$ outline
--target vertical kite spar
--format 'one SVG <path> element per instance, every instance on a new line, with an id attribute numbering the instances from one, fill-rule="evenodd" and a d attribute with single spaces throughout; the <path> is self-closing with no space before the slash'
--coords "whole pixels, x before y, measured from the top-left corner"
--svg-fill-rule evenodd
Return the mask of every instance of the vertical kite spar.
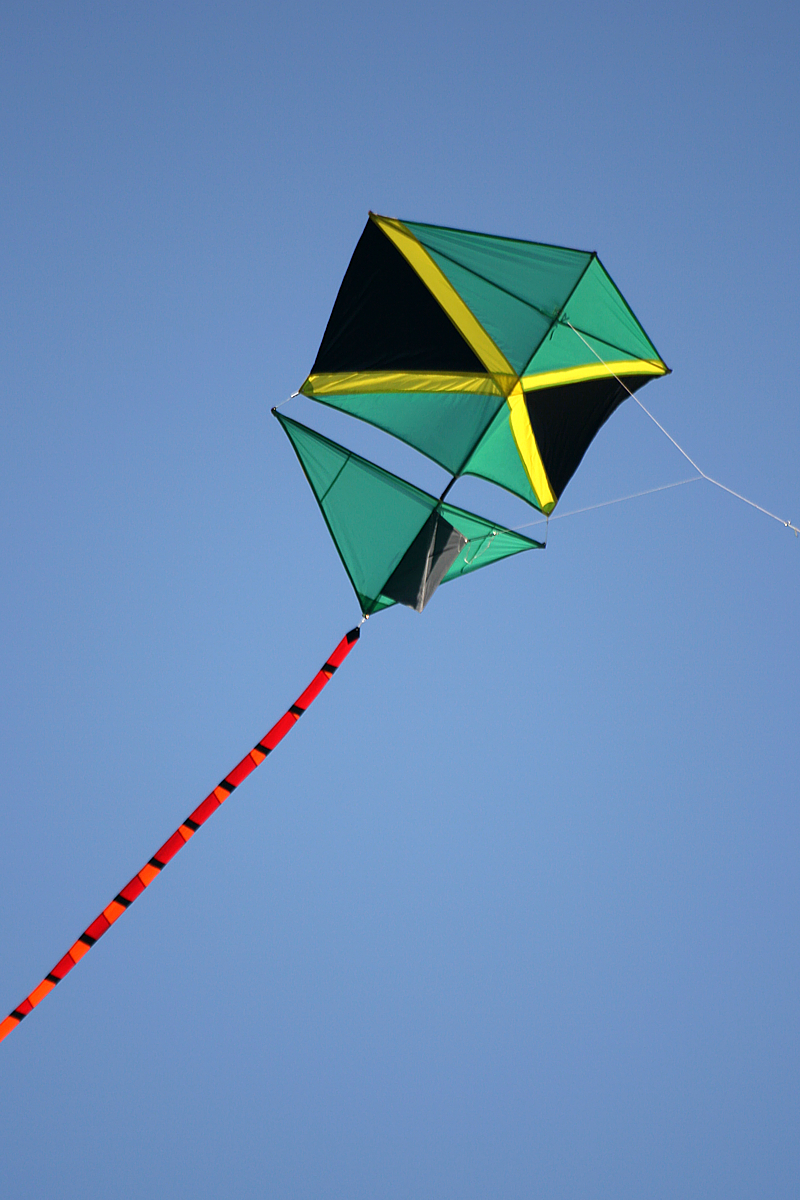
<path id="1" fill-rule="evenodd" d="M 185 820 L 147 863 L 117 895 L 34 990 L 0 1024 L 0 1042 L 8 1035 L 65 976 L 145 889 L 201 826 L 235 789 L 275 748 L 321 691 L 355 645 L 360 635 L 360 628 L 354 628 L 341 641 L 309 685 L 274 726 Z"/>

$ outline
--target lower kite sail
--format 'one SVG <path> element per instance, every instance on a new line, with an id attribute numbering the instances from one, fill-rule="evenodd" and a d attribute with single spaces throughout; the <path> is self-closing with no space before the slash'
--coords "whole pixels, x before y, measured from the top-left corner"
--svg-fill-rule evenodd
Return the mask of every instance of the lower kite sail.
<path id="1" fill-rule="evenodd" d="M 319 505 L 365 617 L 399 602 L 421 612 L 439 585 L 523 551 L 543 548 L 543 544 L 436 498 L 302 424 L 273 410 L 290 440 Z"/>

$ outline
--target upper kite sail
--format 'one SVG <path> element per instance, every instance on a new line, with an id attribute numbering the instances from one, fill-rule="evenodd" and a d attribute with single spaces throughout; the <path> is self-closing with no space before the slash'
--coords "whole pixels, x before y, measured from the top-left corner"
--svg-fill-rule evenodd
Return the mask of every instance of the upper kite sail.
<path id="1" fill-rule="evenodd" d="M 595 253 L 389 219 L 371 213 L 341 286 L 310 375 L 299 391 L 379 427 L 425 454 L 456 477 L 468 473 L 500 485 L 546 513 L 551 512 L 598 430 L 625 397 L 668 369 Z"/>

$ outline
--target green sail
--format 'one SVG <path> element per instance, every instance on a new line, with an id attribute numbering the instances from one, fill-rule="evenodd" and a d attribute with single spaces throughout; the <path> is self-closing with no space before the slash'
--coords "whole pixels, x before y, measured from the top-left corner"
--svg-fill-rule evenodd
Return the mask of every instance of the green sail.
<path id="1" fill-rule="evenodd" d="M 312 370 L 300 389 L 306 396 L 372 424 L 420 451 L 454 475 L 474 474 L 511 491 L 535 507 L 550 512 L 600 427 L 625 398 L 668 368 L 595 253 L 385 218 L 371 214 L 345 275 Z"/>

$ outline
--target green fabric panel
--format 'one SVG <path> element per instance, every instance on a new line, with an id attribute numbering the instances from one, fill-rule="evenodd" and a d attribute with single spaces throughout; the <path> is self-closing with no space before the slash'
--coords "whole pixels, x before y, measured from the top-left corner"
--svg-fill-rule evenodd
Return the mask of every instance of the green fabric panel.
<path id="1" fill-rule="evenodd" d="M 541 512 L 540 505 L 530 485 L 510 428 L 508 407 L 504 404 L 483 440 L 470 457 L 462 473 L 476 476 L 498 485 L 518 496 Z"/>
<path id="2" fill-rule="evenodd" d="M 593 345 L 604 361 L 629 358 L 661 361 L 657 351 L 599 260 L 595 259 L 589 267 L 566 308 L 564 315 Z M 593 355 L 568 326 L 561 325 L 544 343 L 524 372 L 549 370 L 596 361 Z M 561 353 L 567 357 L 562 362 Z"/>
<path id="3" fill-rule="evenodd" d="M 276 413 L 295 450 L 324 515 L 335 544 L 365 613 L 372 611 L 381 594 L 381 589 L 437 504 L 436 499 L 285 416 Z"/>
<path id="4" fill-rule="evenodd" d="M 415 223 L 403 222 L 426 248 L 473 272 L 550 316 L 560 310 L 592 257 L 589 252 Z"/>
<path id="5" fill-rule="evenodd" d="M 372 616 L 386 608 L 393 606 L 397 602 L 382 595 L 373 604 L 368 615 Z"/>
<path id="6" fill-rule="evenodd" d="M 343 411 L 391 434 L 424 454 L 453 474 L 459 473 L 463 464 L 505 402 L 502 397 L 467 393 L 410 393 L 356 394 L 339 396 L 311 397 L 319 402 Z"/>
<path id="7" fill-rule="evenodd" d="M 552 329 L 523 372 L 523 376 L 534 373 L 559 370 L 584 365 L 598 365 L 598 359 L 607 362 L 627 360 L 639 360 L 639 355 L 623 351 L 587 334 L 584 328 L 580 330 L 585 342 L 568 326 L 560 324 Z M 589 347 L 595 350 L 595 355 Z M 572 322 L 579 328 L 576 322 Z"/>
<path id="8" fill-rule="evenodd" d="M 551 318 L 543 316 L 539 311 L 471 271 L 460 266 L 433 250 L 428 250 L 431 256 L 518 374 L 550 328 Z"/>
<path id="9" fill-rule="evenodd" d="M 402 481 L 359 459 L 351 457 L 321 506 L 334 536 L 348 565 L 360 596 L 369 602 L 363 611 L 368 611 L 387 580 L 435 507 L 435 500 Z"/>
<path id="10" fill-rule="evenodd" d="M 291 419 L 276 411 L 277 418 L 289 437 L 303 467 L 305 473 L 318 501 L 324 497 L 348 459 L 349 453 L 346 449 L 315 434 Z"/>
<path id="11" fill-rule="evenodd" d="M 544 548 L 543 544 L 518 533 L 504 528 L 466 511 L 445 503 L 440 506 L 442 514 L 468 541 L 445 575 L 442 583 L 447 582 L 509 556 L 534 548 Z"/>
<path id="12" fill-rule="evenodd" d="M 566 316 L 582 332 L 587 329 L 595 337 L 635 357 L 660 360 L 659 354 L 599 259 L 595 259 L 589 267 L 567 306 Z"/>

